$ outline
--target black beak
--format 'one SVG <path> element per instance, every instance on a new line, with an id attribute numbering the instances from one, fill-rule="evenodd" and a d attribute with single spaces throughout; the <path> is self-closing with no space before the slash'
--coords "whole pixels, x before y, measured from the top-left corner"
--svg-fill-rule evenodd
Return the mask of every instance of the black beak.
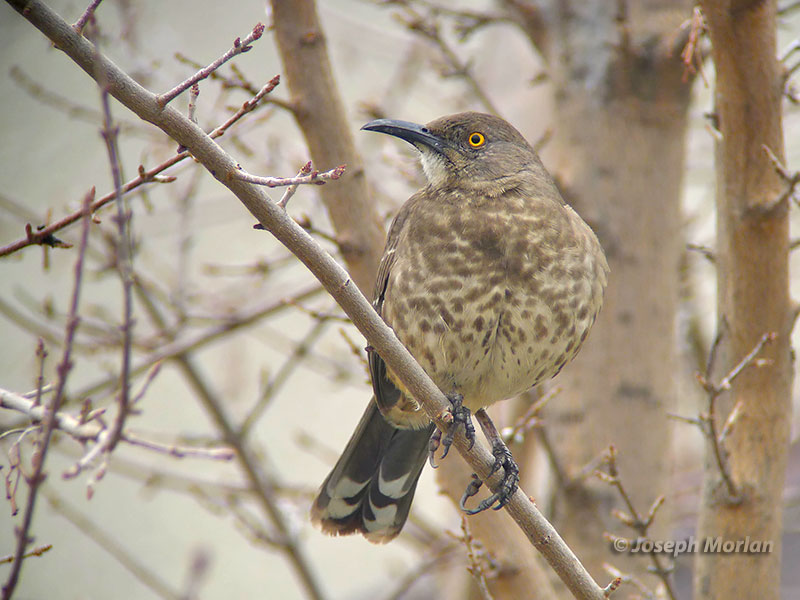
<path id="1" fill-rule="evenodd" d="M 440 138 L 430 132 L 427 127 L 414 123 L 400 120 L 382 119 L 377 119 L 366 124 L 360 129 L 370 131 L 374 131 L 394 136 L 404 140 L 410 143 L 419 149 L 421 145 L 441 153 L 443 153 L 448 144 Z"/>

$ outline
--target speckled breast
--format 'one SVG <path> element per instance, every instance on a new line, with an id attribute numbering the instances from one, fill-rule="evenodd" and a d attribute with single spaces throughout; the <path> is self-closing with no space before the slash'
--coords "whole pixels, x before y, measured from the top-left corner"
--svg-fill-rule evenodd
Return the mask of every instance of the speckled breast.
<path id="1" fill-rule="evenodd" d="M 423 210 L 408 226 L 409 234 L 398 246 L 398 254 L 388 282 L 383 317 L 444 393 L 462 393 L 465 405 L 474 410 L 522 392 L 557 373 L 577 353 L 599 311 L 608 269 L 594 234 L 569 207 L 558 206 L 556 210 L 529 211 L 520 206 L 483 207 L 478 218 L 469 218 L 465 211 L 425 214 Z"/>

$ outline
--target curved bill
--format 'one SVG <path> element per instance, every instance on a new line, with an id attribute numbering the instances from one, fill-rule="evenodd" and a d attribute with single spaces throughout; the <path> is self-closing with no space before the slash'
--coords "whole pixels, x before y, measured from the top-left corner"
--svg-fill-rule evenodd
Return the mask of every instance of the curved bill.
<path id="1" fill-rule="evenodd" d="M 441 153 L 443 152 L 447 145 L 442 139 L 430 132 L 428 128 L 423 125 L 400 120 L 382 119 L 377 119 L 366 124 L 360 129 L 364 130 L 380 132 L 400 138 L 410 143 L 419 149 L 421 145 Z"/>

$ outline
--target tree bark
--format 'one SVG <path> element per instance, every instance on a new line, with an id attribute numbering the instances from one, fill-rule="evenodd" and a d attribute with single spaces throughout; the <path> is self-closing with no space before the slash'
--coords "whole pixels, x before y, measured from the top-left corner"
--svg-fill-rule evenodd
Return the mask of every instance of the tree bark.
<path id="1" fill-rule="evenodd" d="M 547 61 L 555 93 L 554 137 L 544 153 L 544 162 L 553 171 L 565 197 L 595 230 L 608 256 L 611 272 L 603 310 L 582 351 L 554 382 L 564 390 L 547 406 L 546 431 L 561 471 L 561 485 L 552 490 L 536 489 L 538 499 L 544 501 L 549 492 L 552 515 L 558 528 L 596 579 L 603 577 L 603 562 L 642 578 L 655 588 L 659 583 L 646 574 L 647 557 L 613 554 L 602 534 L 607 531 L 634 538 L 635 533 L 610 516 L 610 509 L 622 506 L 619 496 L 610 486 L 591 477 L 581 481 L 574 480 L 583 468 L 612 444 L 617 448 L 620 476 L 639 513 L 645 515 L 658 494 L 666 493 L 671 429 L 668 416 L 676 396 L 676 317 L 679 285 L 678 268 L 682 247 L 680 208 L 691 81 L 686 80 L 680 56 L 680 25 L 691 16 L 691 2 L 616 3 L 605 0 L 567 3 L 553 2 L 527 3 L 507 0 Z M 669 516 L 662 510 L 649 534 L 657 538 L 668 530 Z"/>
<path id="2" fill-rule="evenodd" d="M 324 35 L 313 0 L 272 0 L 275 37 L 284 67 L 286 82 L 290 91 L 294 116 L 305 138 L 315 165 L 321 171 L 344 163 L 348 164 L 347 175 L 335 184 L 324 186 L 319 190 L 335 230 L 337 242 L 349 272 L 362 292 L 369 298 L 372 294 L 377 267 L 383 251 L 385 232 L 374 203 L 370 198 L 362 161 L 355 147 L 349 120 L 334 79 Z"/>
<path id="3" fill-rule="evenodd" d="M 716 119 L 721 136 L 716 144 L 718 311 L 722 338 L 716 372 L 718 380 L 755 347 L 762 334 L 773 332 L 778 337 L 760 354 L 770 360 L 765 366 L 747 368 L 734 382 L 731 392 L 719 400 L 715 417 L 719 431 L 734 406 L 739 414 L 722 445 L 736 492 L 732 496 L 724 483 L 711 446 L 708 450 L 697 539 L 752 540 L 774 543 L 770 553 L 702 553 L 697 556 L 694 585 L 696 598 L 755 597 L 774 600 L 780 597 L 782 497 L 790 429 L 792 375 L 790 337 L 792 326 L 788 270 L 789 236 L 788 199 L 782 196 L 786 188 L 763 148 L 768 147 L 781 161 L 784 153 L 781 108 L 783 80 L 776 56 L 776 2 L 706 1 L 701 3 L 707 22 L 716 72 L 715 93 Z"/>

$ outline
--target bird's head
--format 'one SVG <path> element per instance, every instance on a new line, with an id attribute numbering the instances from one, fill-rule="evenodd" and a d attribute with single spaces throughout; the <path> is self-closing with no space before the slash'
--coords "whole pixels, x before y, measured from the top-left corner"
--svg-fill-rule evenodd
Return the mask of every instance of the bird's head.
<path id="1" fill-rule="evenodd" d="M 433 186 L 455 185 L 462 187 L 469 184 L 479 186 L 492 182 L 502 183 L 541 164 L 533 149 L 519 132 L 503 119 L 492 115 L 474 112 L 465 112 L 439 118 L 424 125 L 399 120 L 379 119 L 366 124 L 361 129 L 385 133 L 400 138 L 414 145 L 420 153 L 422 166 L 429 183 Z"/>

